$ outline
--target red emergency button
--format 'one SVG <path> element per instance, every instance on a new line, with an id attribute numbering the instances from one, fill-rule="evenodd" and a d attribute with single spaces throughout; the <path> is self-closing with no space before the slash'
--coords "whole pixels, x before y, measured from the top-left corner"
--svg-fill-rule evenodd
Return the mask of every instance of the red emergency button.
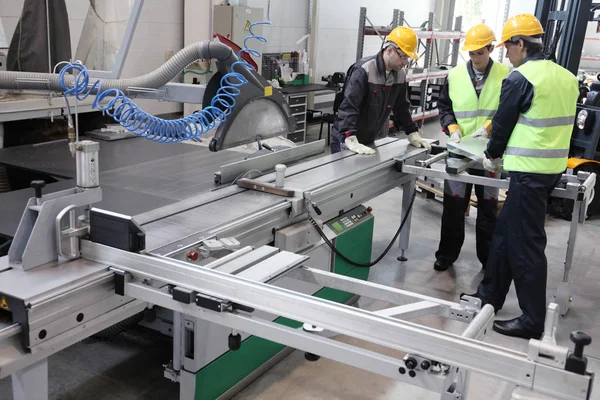
<path id="1" fill-rule="evenodd" d="M 196 251 L 190 251 L 187 256 L 188 260 L 193 261 L 197 261 L 199 257 L 199 253 Z"/>
<path id="2" fill-rule="evenodd" d="M 372 211 L 373 210 L 372 207 L 369 206 L 365 211 L 365 214 L 370 214 Z"/>

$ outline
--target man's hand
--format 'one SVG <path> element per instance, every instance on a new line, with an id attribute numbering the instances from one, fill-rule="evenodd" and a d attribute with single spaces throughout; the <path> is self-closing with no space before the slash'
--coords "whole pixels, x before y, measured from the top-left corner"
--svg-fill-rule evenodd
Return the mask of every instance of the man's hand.
<path id="1" fill-rule="evenodd" d="M 454 143 L 458 143 L 461 141 L 462 137 L 462 133 L 459 129 L 458 131 L 456 131 L 450 135 L 449 141 Z"/>
<path id="2" fill-rule="evenodd" d="M 503 160 L 502 158 L 498 158 L 490 159 L 484 154 L 483 167 L 487 170 L 494 173 L 500 172 L 503 168 Z"/>
<path id="3" fill-rule="evenodd" d="M 429 151 L 431 150 L 431 146 L 428 142 L 421 138 L 419 132 L 414 132 L 410 134 L 409 134 L 407 138 L 411 145 L 415 147 L 419 147 L 425 148 Z"/>
<path id="4" fill-rule="evenodd" d="M 376 150 L 366 146 L 359 143 L 357 137 L 355 136 L 350 136 L 346 138 L 344 143 L 348 150 L 352 151 L 358 154 L 362 154 L 371 155 L 376 153 Z"/>
<path id="5" fill-rule="evenodd" d="M 447 129 L 450 134 L 449 142 L 458 143 L 462 140 L 463 135 L 459 125 L 457 124 L 450 124 Z"/>
<path id="6" fill-rule="evenodd" d="M 490 120 L 486 120 L 483 125 L 483 126 L 473 133 L 472 137 L 474 138 L 479 137 L 485 137 L 485 138 L 489 137 L 489 135 L 491 131 L 492 125 L 492 121 Z"/>

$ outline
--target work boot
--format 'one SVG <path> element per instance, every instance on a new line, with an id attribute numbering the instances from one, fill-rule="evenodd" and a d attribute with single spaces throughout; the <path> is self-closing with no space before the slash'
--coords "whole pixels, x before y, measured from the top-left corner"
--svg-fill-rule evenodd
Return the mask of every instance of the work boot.
<path id="1" fill-rule="evenodd" d="M 452 263 L 444 259 L 437 259 L 434 264 L 434 270 L 442 272 L 448 270 L 449 267 L 452 266 Z"/>

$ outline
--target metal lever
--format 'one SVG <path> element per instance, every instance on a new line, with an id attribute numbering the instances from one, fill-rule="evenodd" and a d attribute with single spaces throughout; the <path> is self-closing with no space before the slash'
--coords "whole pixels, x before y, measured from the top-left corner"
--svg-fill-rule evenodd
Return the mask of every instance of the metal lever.
<path id="1" fill-rule="evenodd" d="M 35 189 L 36 204 L 41 205 L 42 189 L 46 186 L 46 182 L 42 180 L 35 180 L 30 183 L 30 186 Z"/>
<path id="2" fill-rule="evenodd" d="M 417 160 L 417 164 L 421 167 L 426 167 L 436 162 L 446 158 L 447 158 L 449 154 L 448 150 L 438 154 L 426 160 Z"/>

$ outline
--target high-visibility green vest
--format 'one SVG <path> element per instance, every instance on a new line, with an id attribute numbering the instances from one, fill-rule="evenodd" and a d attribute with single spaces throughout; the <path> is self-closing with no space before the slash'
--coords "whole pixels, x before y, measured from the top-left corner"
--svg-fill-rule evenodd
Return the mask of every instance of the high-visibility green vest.
<path id="1" fill-rule="evenodd" d="M 525 114 L 521 114 L 507 144 L 504 157 L 504 169 L 508 171 L 530 172 L 546 174 L 561 173 L 566 169 L 567 165 L 571 137 L 576 114 L 576 103 L 579 95 L 578 80 L 571 72 L 549 60 L 536 60 L 527 62 L 516 69 L 533 85 L 534 95 L 531 107 Z"/>
<path id="2" fill-rule="evenodd" d="M 483 89 L 478 97 L 474 87 L 466 64 L 453 68 L 448 75 L 449 93 L 454 114 L 461 129 L 463 136 L 470 136 L 478 129 L 482 127 L 483 123 L 488 119 L 492 119 L 498 108 L 502 81 L 509 74 L 510 70 L 508 66 L 498 62 L 493 62 L 492 66 L 486 79 Z"/>

